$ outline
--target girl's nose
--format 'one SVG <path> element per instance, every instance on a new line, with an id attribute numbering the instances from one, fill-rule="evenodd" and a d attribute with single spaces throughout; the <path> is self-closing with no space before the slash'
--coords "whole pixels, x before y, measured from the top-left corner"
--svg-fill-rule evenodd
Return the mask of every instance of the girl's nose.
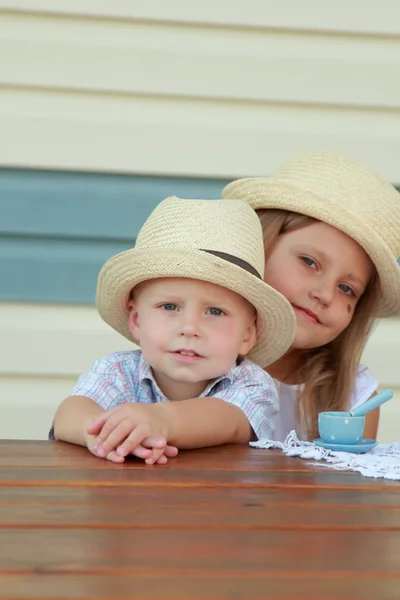
<path id="1" fill-rule="evenodd" d="M 316 282 L 310 292 L 310 297 L 314 300 L 318 301 L 325 306 L 329 306 L 332 302 L 334 297 L 335 291 L 335 284 L 331 284 L 330 282 L 320 280 Z"/>

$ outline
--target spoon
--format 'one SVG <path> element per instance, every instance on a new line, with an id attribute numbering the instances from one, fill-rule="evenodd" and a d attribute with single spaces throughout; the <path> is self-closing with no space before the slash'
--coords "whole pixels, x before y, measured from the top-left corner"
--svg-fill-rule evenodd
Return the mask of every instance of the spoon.
<path id="1" fill-rule="evenodd" d="M 363 416 L 388 401 L 393 397 L 393 392 L 388 389 L 372 397 L 362 404 L 351 411 L 349 413 L 350 416 L 355 417 Z"/>

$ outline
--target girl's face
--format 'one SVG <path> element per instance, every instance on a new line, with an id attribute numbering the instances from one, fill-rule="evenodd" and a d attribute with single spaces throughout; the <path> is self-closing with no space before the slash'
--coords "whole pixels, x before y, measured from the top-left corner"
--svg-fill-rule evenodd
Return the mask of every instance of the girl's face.
<path id="1" fill-rule="evenodd" d="M 265 282 L 284 295 L 292 305 L 297 319 L 297 332 L 292 348 L 300 350 L 316 348 L 331 342 L 347 327 L 351 320 L 358 301 L 365 289 L 373 273 L 373 265 L 365 251 L 351 238 L 339 230 L 322 222 L 318 222 L 280 235 L 276 244 L 266 257 Z"/>

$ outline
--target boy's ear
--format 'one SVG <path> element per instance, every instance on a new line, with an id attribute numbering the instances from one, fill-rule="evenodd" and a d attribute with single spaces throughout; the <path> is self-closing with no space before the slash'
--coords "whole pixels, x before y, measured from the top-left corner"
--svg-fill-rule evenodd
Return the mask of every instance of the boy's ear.
<path id="1" fill-rule="evenodd" d="M 254 346 L 257 340 L 257 335 L 256 316 L 249 325 L 244 335 L 239 352 L 239 355 L 246 356 Z"/>
<path id="2" fill-rule="evenodd" d="M 134 338 L 139 341 L 140 337 L 139 330 L 140 330 L 139 323 L 138 311 L 136 309 L 134 301 L 131 299 L 129 299 L 127 305 L 129 311 L 128 322 L 128 326 L 131 333 Z"/>

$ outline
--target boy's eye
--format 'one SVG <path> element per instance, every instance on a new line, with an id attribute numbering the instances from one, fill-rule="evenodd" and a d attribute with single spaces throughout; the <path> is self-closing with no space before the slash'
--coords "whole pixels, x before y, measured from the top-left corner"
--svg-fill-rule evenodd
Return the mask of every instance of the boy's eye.
<path id="1" fill-rule="evenodd" d="M 317 266 L 316 262 L 311 258 L 307 256 L 300 256 L 300 260 L 306 265 L 309 267 L 314 268 L 318 267 Z"/>
<path id="2" fill-rule="evenodd" d="M 346 295 L 355 296 L 355 293 L 352 288 L 345 284 L 339 284 L 339 289 L 345 293 Z"/>
<path id="3" fill-rule="evenodd" d="M 162 304 L 161 307 L 162 308 L 167 311 L 173 311 L 178 309 L 177 305 L 170 303 L 164 303 L 166 304 Z"/>
<path id="4" fill-rule="evenodd" d="M 213 308 L 215 307 L 208 309 L 208 313 L 214 316 L 220 316 L 224 314 L 222 310 L 217 308 Z"/>

